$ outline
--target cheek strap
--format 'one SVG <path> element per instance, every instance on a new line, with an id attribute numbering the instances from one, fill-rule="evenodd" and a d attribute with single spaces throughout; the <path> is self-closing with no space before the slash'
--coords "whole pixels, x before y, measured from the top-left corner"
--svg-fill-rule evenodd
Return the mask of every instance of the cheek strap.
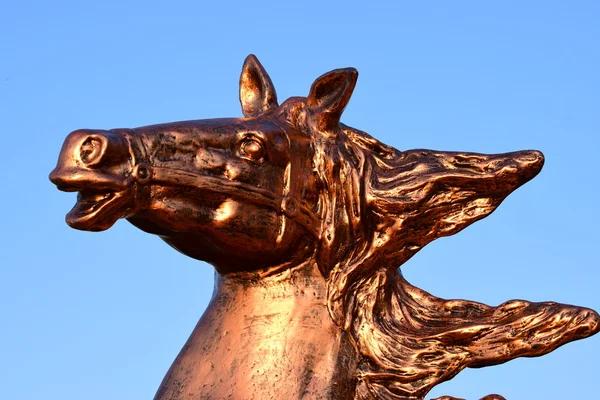
<path id="1" fill-rule="evenodd" d="M 131 176 L 137 187 L 135 191 L 136 205 L 143 204 L 149 193 L 148 187 L 153 184 L 157 184 L 165 186 L 179 186 L 201 191 L 209 191 L 215 193 L 226 194 L 254 204 L 270 208 L 281 214 L 295 221 L 314 237 L 319 239 L 320 233 L 320 219 L 309 209 L 298 201 L 289 190 L 293 187 L 286 188 L 285 195 L 275 194 L 267 190 L 253 186 L 243 182 L 233 181 L 176 168 L 152 166 L 148 161 L 145 148 L 142 141 L 137 134 L 125 130 L 118 132 L 124 134 L 130 145 L 130 152 L 133 157 L 132 162 L 133 166 Z"/>

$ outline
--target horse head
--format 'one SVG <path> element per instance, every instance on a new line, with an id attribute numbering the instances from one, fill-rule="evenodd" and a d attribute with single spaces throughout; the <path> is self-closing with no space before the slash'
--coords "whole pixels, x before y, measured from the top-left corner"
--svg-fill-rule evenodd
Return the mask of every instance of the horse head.
<path id="1" fill-rule="evenodd" d="M 272 117 L 277 105 L 276 95 L 266 75 L 260 75 L 262 68 L 255 58 L 248 58 L 241 80 L 240 96 L 246 118 L 228 118 L 180 122 L 129 129 L 93 130 L 83 129 L 70 133 L 63 146 L 57 167 L 49 177 L 62 190 L 79 192 L 77 204 L 67 216 L 67 223 L 74 228 L 86 230 L 105 230 L 124 217 L 144 231 L 156 234 L 178 250 L 191 257 L 210 262 L 221 272 L 243 265 L 251 269 L 267 268 L 281 264 L 310 251 L 315 245 L 319 229 L 316 179 L 311 170 L 312 145 L 302 134 Z"/>
<path id="2" fill-rule="evenodd" d="M 157 235 L 185 255 L 211 263 L 222 276 L 251 272 L 264 277 L 302 266 L 315 266 L 327 288 L 326 302 L 331 320 L 351 338 L 357 359 L 353 379 L 356 384 L 355 398 L 422 398 L 434 385 L 455 375 L 465 367 L 490 365 L 521 356 L 544 354 L 565 343 L 598 332 L 598 315 L 590 310 L 550 303 L 508 302 L 496 308 L 468 301 L 439 299 L 408 284 L 396 269 L 430 241 L 456 232 L 491 213 L 511 192 L 535 176 L 543 166 L 544 156 L 535 150 L 490 155 L 474 153 L 421 150 L 400 151 L 383 144 L 366 133 L 340 123 L 341 116 L 350 99 L 359 73 L 353 68 L 333 70 L 314 80 L 307 97 L 293 97 L 279 104 L 272 81 L 259 61 L 252 55 L 245 60 L 240 80 L 240 100 L 244 117 L 186 121 L 127 129 L 73 131 L 65 140 L 57 166 L 49 178 L 62 190 L 79 192 L 76 206 L 67 216 L 67 224 L 79 230 L 105 230 L 123 217 L 140 229 Z"/>

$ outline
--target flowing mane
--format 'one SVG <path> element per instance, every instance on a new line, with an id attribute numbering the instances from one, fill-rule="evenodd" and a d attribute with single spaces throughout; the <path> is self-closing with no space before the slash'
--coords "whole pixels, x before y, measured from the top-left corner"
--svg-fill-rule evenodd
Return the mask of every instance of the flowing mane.
<path id="1" fill-rule="evenodd" d="M 497 307 L 470 301 L 440 299 L 407 283 L 399 270 L 400 266 L 424 246 L 436 238 L 451 235 L 491 213 L 511 191 L 536 175 L 539 169 L 526 170 L 520 175 L 499 174 L 497 170 L 515 163 L 504 158 L 485 155 L 414 150 L 403 152 L 386 145 L 362 131 L 341 124 L 334 141 L 312 138 L 315 144 L 314 160 L 319 176 L 322 234 L 316 261 L 328 284 L 328 305 L 333 320 L 351 334 L 360 355 L 356 376 L 357 382 L 355 400 L 423 398 L 434 386 L 453 377 L 465 368 L 495 365 L 517 357 L 543 355 L 582 334 L 587 335 L 598 329 L 596 313 L 583 311 L 584 324 L 569 326 L 572 316 L 579 308 L 547 303 L 532 303 L 520 300 L 509 301 Z M 540 159 L 535 155 L 525 155 L 520 162 L 536 164 Z M 560 323 L 542 330 L 543 322 L 553 319 Z"/>
<path id="2" fill-rule="evenodd" d="M 481 367 L 503 362 L 516 357 L 541 355 L 563 344 L 586 329 L 574 329 L 560 336 L 558 327 L 541 331 L 542 322 L 554 319 L 567 322 L 574 310 L 552 303 L 531 303 L 517 299 L 495 307 L 469 301 L 440 299 L 409 284 L 397 269 L 422 247 L 437 237 L 451 235 L 493 211 L 507 194 L 507 190 L 500 190 L 494 198 L 481 199 L 471 193 L 460 195 L 450 181 L 460 178 L 453 174 L 444 179 L 439 173 L 435 152 L 421 151 L 429 156 L 426 163 L 413 156 L 414 152 L 403 153 L 383 144 L 365 133 L 345 126 L 340 154 L 337 181 L 346 183 L 346 187 L 338 192 L 338 201 L 327 206 L 337 208 L 328 212 L 339 217 L 335 225 L 348 225 L 348 229 L 340 228 L 335 232 L 340 236 L 330 242 L 353 243 L 352 248 L 343 251 L 340 258 L 327 263 L 333 266 L 328 279 L 329 305 L 333 318 L 352 334 L 362 358 L 358 366 L 356 399 L 384 398 L 389 399 L 421 398 L 436 385 L 453 377 L 466 367 Z M 438 218 L 450 199 L 461 206 L 447 212 L 444 219 Z M 484 185 L 492 180 L 491 176 L 477 184 Z M 585 313 L 585 318 L 594 319 L 593 313 Z M 483 166 L 477 172 L 486 174 Z M 350 175 L 347 170 L 359 172 Z"/>

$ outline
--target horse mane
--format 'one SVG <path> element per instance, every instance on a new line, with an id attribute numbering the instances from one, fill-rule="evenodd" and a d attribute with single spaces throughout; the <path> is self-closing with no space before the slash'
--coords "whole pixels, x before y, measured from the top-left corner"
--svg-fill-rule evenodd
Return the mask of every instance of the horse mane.
<path id="1" fill-rule="evenodd" d="M 434 386 L 453 377 L 466 367 L 481 367 L 505 362 L 517 357 L 543 355 L 568 342 L 594 334 L 599 330 L 598 315 L 592 310 L 549 302 L 536 304 L 514 299 L 494 308 L 473 301 L 440 299 L 409 284 L 397 269 L 424 246 L 437 238 L 454 234 L 494 211 L 507 195 L 537 174 L 543 162 L 541 153 L 529 152 L 489 155 L 421 150 L 399 151 L 380 142 L 366 133 L 339 123 L 356 83 L 358 72 L 352 68 L 336 69 L 314 80 L 307 97 L 291 97 L 278 107 L 273 85 L 262 66 L 253 55 L 245 61 L 240 84 L 240 97 L 245 117 L 268 116 L 302 133 L 311 145 L 311 172 L 315 179 L 316 196 L 313 192 L 308 205 L 321 222 L 316 249 L 316 263 L 328 284 L 328 309 L 334 322 L 349 334 L 358 353 L 355 399 L 421 399 Z M 520 173 L 516 173 L 519 157 L 525 157 Z M 526 169 L 528 163 L 537 167 Z"/>
<path id="2" fill-rule="evenodd" d="M 342 125 L 342 134 L 337 136 L 337 143 L 316 143 L 315 163 L 320 171 L 323 188 L 321 196 L 324 237 L 317 254 L 317 262 L 328 281 L 328 306 L 333 320 L 350 333 L 359 354 L 355 399 L 393 399 L 422 398 L 436 385 L 451 378 L 467 367 L 479 367 L 501 363 L 516 357 L 542 355 L 573 339 L 570 334 L 557 338 L 555 329 L 542 332 L 543 321 L 568 314 L 569 310 L 554 303 L 531 303 L 515 299 L 493 308 L 473 301 L 441 299 L 411 285 L 404 279 L 398 267 L 434 238 L 455 234 L 467 225 L 439 222 L 437 214 L 419 211 L 427 207 L 435 209 L 444 185 L 432 184 L 427 176 L 427 166 L 413 158 L 414 152 L 401 152 L 378 141 L 364 132 Z M 475 202 L 483 213 L 469 217 L 464 211 L 472 205 L 466 204 L 453 211 L 455 217 L 471 218 L 470 223 L 490 213 L 502 200 L 488 203 Z M 514 347 L 516 341 L 524 342 Z"/>
<path id="3" fill-rule="evenodd" d="M 328 278 L 328 304 L 333 320 L 351 334 L 360 356 L 358 367 L 356 399 L 385 398 L 395 399 L 422 395 L 438 382 L 439 366 L 428 362 L 421 369 L 408 360 L 413 358 L 418 360 L 424 349 L 421 343 L 422 333 L 416 329 L 406 332 L 415 324 L 406 324 L 408 318 L 422 314 L 423 306 L 417 301 L 407 301 L 407 283 L 391 263 L 397 253 L 406 250 L 402 249 L 385 253 L 375 250 L 388 243 L 384 221 L 388 216 L 380 200 L 393 195 L 394 179 L 381 179 L 395 170 L 403 157 L 402 153 L 382 143 L 365 133 L 342 125 L 343 134 L 339 135 L 337 144 L 321 143 L 315 154 L 315 161 L 322 185 L 323 238 L 319 248 L 317 260 L 320 269 Z"/>

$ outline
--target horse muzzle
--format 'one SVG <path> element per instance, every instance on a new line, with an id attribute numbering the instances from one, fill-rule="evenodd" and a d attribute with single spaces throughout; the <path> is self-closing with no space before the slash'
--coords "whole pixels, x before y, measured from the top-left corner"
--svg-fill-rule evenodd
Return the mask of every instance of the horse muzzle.
<path id="1" fill-rule="evenodd" d="M 67 136 L 60 153 L 56 168 L 51 172 L 49 177 L 59 190 L 70 192 L 79 192 L 76 205 L 66 216 L 66 221 L 68 225 L 76 229 L 98 231 L 107 229 L 113 225 L 118 219 L 127 215 L 133 205 L 133 196 L 131 172 L 133 167 L 133 161 L 131 145 L 125 136 L 116 132 L 101 130 L 90 130 L 84 129 L 75 131 Z"/>

